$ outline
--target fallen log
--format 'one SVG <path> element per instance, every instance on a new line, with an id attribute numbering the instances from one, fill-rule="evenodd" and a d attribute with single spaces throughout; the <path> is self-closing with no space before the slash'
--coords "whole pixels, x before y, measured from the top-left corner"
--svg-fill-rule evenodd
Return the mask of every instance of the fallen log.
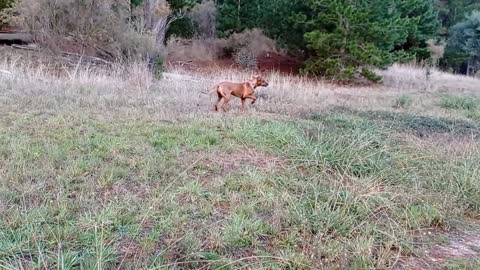
<path id="1" fill-rule="evenodd" d="M 17 44 L 28 44 L 33 42 L 33 38 L 31 34 L 14 32 L 15 33 L 0 33 L 0 44 L 10 45 Z"/>

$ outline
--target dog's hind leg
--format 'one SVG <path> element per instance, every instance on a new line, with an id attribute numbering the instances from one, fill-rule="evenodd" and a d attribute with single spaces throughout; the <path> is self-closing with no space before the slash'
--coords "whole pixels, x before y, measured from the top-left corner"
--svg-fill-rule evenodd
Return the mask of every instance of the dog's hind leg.
<path id="1" fill-rule="evenodd" d="M 214 110 L 217 111 L 219 110 L 219 106 L 223 99 L 224 99 L 220 94 L 218 97 L 218 100 L 214 107 Z"/>
<path id="2" fill-rule="evenodd" d="M 224 102 L 222 106 L 221 106 L 225 113 L 226 111 L 227 113 L 227 107 L 231 97 L 231 95 L 225 95 L 224 98 Z"/>

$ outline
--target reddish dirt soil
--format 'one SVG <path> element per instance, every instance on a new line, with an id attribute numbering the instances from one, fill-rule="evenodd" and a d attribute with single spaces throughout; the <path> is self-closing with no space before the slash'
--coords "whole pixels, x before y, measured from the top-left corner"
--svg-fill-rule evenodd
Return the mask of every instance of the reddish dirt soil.
<path id="1" fill-rule="evenodd" d="M 278 72 L 284 74 L 298 74 L 301 66 L 301 61 L 287 55 L 276 53 L 267 53 L 260 55 L 257 59 L 257 72 Z M 213 61 L 198 61 L 194 60 L 190 61 L 183 61 L 175 59 L 168 59 L 168 67 L 181 67 L 192 71 L 201 72 L 211 72 L 220 69 L 228 69 L 235 68 L 242 69 L 230 58 L 224 58 Z"/>
<path id="2" fill-rule="evenodd" d="M 268 71 L 277 71 L 281 73 L 292 74 L 298 74 L 301 66 L 301 61 L 289 56 L 276 53 L 267 53 L 262 55 L 257 59 L 258 65 L 259 70 L 263 72 Z"/>
<path id="3" fill-rule="evenodd" d="M 13 28 L 8 26 L 2 25 L 0 25 L 0 33 L 9 33 L 17 31 Z"/>

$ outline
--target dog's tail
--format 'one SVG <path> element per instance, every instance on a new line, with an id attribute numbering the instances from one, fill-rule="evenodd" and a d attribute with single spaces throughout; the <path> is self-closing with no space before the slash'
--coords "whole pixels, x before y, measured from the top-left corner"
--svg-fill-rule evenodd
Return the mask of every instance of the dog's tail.
<path id="1" fill-rule="evenodd" d="M 217 90 L 219 86 L 218 84 L 214 86 L 210 91 L 211 92 L 203 92 L 203 91 L 200 93 L 206 94 L 210 94 L 216 91 L 217 91 Z"/>

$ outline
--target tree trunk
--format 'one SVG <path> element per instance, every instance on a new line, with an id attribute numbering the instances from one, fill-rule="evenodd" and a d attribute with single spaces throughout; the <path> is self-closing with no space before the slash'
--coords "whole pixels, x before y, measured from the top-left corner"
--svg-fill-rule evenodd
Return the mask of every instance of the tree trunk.
<path id="1" fill-rule="evenodd" d="M 467 62 L 467 72 L 466 72 L 467 74 L 465 75 L 470 76 L 471 76 L 471 60 L 470 58 Z"/>

